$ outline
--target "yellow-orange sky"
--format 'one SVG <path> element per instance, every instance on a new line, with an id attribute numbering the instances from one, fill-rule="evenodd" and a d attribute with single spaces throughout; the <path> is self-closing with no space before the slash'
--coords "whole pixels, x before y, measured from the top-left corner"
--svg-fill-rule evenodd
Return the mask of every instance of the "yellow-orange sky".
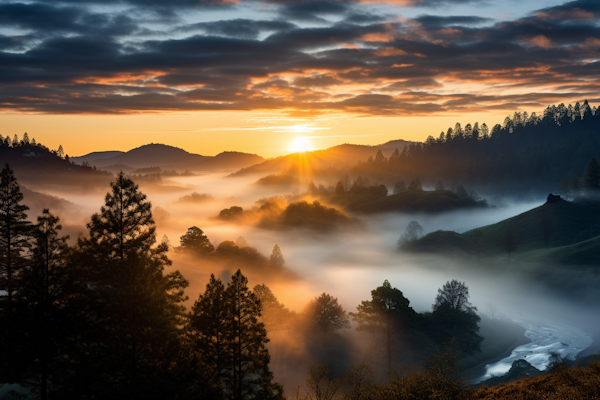
<path id="1" fill-rule="evenodd" d="M 164 113 L 121 115 L 63 115 L 3 114 L 0 134 L 21 137 L 24 132 L 54 150 L 61 144 L 69 156 L 79 156 L 95 151 L 119 150 L 124 151 L 150 143 L 161 143 L 182 148 L 190 152 L 205 155 L 215 155 L 223 151 L 238 151 L 258 154 L 264 157 L 273 157 L 290 153 L 289 144 L 297 136 L 308 136 L 315 148 L 326 148 L 344 143 L 375 145 L 397 139 L 424 141 L 429 134 L 437 137 L 439 133 L 458 122 L 463 123 L 485 122 L 490 126 L 502 122 L 508 113 L 402 117 L 356 117 L 340 114 L 309 119 L 288 117 L 279 114 L 255 112 L 197 112 L 193 113 Z"/>

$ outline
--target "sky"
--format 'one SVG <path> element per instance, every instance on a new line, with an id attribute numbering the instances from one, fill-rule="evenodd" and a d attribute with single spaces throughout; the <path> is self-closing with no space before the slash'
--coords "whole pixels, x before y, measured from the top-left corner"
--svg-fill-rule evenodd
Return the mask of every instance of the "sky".
<path id="1" fill-rule="evenodd" d="M 0 132 L 2 136 L 27 133 L 52 149 L 62 144 L 67 154 L 76 157 L 93 151 L 126 150 L 148 143 L 164 143 L 208 156 L 224 151 L 240 151 L 272 157 L 291 152 L 290 145 L 298 135 L 306 137 L 313 149 L 344 143 L 376 145 L 395 139 L 424 141 L 458 122 L 497 124 L 514 111 L 542 112 L 548 105 L 588 100 L 595 106 L 599 101 L 600 2 L 596 0 L 557 1 L 433 0 L 167 0 L 57 0 L 10 2 L 0 0 Z"/>

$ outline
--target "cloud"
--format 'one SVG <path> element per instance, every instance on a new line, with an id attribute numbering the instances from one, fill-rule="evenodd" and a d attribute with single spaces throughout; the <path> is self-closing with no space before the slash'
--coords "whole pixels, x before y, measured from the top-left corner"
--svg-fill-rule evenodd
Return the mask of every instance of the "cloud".
<path id="1" fill-rule="evenodd" d="M 231 20 L 223 20 L 211 22 L 205 22 L 187 25 L 177 28 L 178 31 L 187 32 L 200 30 L 209 35 L 216 35 L 247 39 L 255 39 L 262 33 L 290 30 L 296 28 L 296 25 L 286 21 L 280 21 L 240 19 L 235 19 Z"/>
<path id="2" fill-rule="evenodd" d="M 328 112 L 343 112 L 358 115 L 425 115 L 525 107 L 543 107 L 555 101 L 596 97 L 597 88 L 590 84 L 600 76 L 596 53 L 599 47 L 598 7 L 595 2 L 577 1 L 543 9 L 518 19 L 498 22 L 476 16 L 449 16 L 426 14 L 414 18 L 369 14 L 372 9 L 359 3 L 318 1 L 314 2 L 271 4 L 258 19 L 220 17 L 193 23 L 192 11 L 185 25 L 179 20 L 175 27 L 147 11 L 147 7 L 159 6 L 159 2 L 146 2 L 146 8 L 138 7 L 142 0 L 119 3 L 122 8 L 97 8 L 83 2 L 54 2 L 0 5 L 0 26 L 6 29 L 0 37 L 0 110 L 59 114 L 104 113 L 118 114 L 153 112 L 219 110 L 269 110 L 306 115 Z M 175 3 L 175 7 L 192 7 L 190 2 Z M 7 29 L 15 30 L 15 36 L 6 35 Z M 123 11 L 123 5 L 134 8 Z"/>

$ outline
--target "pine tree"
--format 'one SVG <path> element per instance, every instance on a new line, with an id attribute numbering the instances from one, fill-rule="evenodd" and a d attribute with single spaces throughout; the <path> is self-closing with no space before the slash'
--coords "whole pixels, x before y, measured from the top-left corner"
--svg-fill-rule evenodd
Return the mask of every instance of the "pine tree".
<path id="1" fill-rule="evenodd" d="M 194 304 L 189 320 L 188 329 L 191 333 L 196 351 L 200 353 L 200 358 L 208 365 L 213 375 L 210 379 L 220 382 L 227 378 L 227 371 L 232 362 L 231 345 L 227 336 L 231 326 L 231 308 L 222 281 L 211 274 L 210 281 L 207 285 L 205 291 Z"/>
<path id="2" fill-rule="evenodd" d="M 94 304 L 100 305 L 93 318 L 98 336 L 95 343 L 98 349 L 96 364 L 101 365 L 105 374 L 95 379 L 100 387 L 110 387 L 111 395 L 116 397 L 143 398 L 151 393 L 157 370 L 163 367 L 170 351 L 178 347 L 180 327 L 183 323 L 184 288 L 189 284 L 177 270 L 166 275 L 162 271 L 172 263 L 166 256 L 167 246 L 163 244 L 156 246 L 156 229 L 151 212 L 151 204 L 133 181 L 120 173 L 106 196 L 101 212 L 93 215 L 89 224 L 89 238 L 80 238 L 78 245 L 82 254 L 80 258 L 88 264 L 89 284 L 95 296 Z"/>
<path id="3" fill-rule="evenodd" d="M 345 193 L 344 187 L 341 181 L 338 181 L 335 188 L 335 194 L 340 195 Z"/>
<path id="4" fill-rule="evenodd" d="M 386 159 L 383 154 L 381 150 L 379 149 L 376 154 L 375 161 L 377 163 L 382 163 L 386 161 Z"/>
<path id="5" fill-rule="evenodd" d="M 187 232 L 180 239 L 180 243 L 181 249 L 192 252 L 198 255 L 206 255 L 211 253 L 214 251 L 214 247 L 207 236 L 200 228 L 194 226 L 189 228 Z"/>
<path id="6" fill-rule="evenodd" d="M 405 298 L 400 290 L 392 287 L 388 280 L 385 280 L 383 285 L 371 291 L 372 300 L 363 301 L 357 307 L 357 313 L 349 313 L 358 324 L 357 330 L 370 332 L 384 335 L 385 339 L 387 354 L 387 366 L 388 376 L 390 376 L 392 369 L 392 345 L 393 335 L 402 329 L 406 329 L 418 318 L 418 314 L 409 306 L 410 302 Z"/>
<path id="7" fill-rule="evenodd" d="M 280 268 L 284 266 L 285 262 L 283 255 L 278 245 L 276 243 L 270 257 L 270 262 L 272 265 Z"/>
<path id="8" fill-rule="evenodd" d="M 63 158 L 64 156 L 64 150 L 62 146 L 63 145 L 59 145 L 59 147 L 57 151 L 57 153 L 58 157 Z"/>
<path id="9" fill-rule="evenodd" d="M 339 303 L 337 299 L 327 293 L 323 293 L 309 302 L 305 308 L 304 312 L 309 324 L 314 326 L 319 329 L 322 333 L 331 334 L 341 329 L 345 329 L 350 328 L 350 324 L 348 314 Z"/>
<path id="10" fill-rule="evenodd" d="M 393 190 L 393 194 L 396 194 L 407 190 L 406 184 L 404 181 L 400 180 L 401 181 L 397 181 L 395 185 Z"/>
<path id="11" fill-rule="evenodd" d="M 15 134 L 12 141 L 12 147 L 18 147 L 20 143 L 20 142 L 17 135 Z"/>
<path id="12" fill-rule="evenodd" d="M 30 143 L 29 137 L 26 131 L 23 136 L 23 142 L 25 145 L 29 145 Z"/>
<path id="13" fill-rule="evenodd" d="M 283 399 L 283 388 L 278 384 L 273 382 L 273 374 L 269 368 L 270 356 L 265 345 L 269 341 L 263 324 L 257 320 L 261 315 L 261 307 L 259 298 L 247 287 L 248 280 L 238 270 L 233 276 L 226 290 L 226 294 L 230 307 L 230 320 L 231 324 L 227 334 L 231 348 L 232 364 L 224 383 L 226 394 L 233 399 Z"/>
<path id="14" fill-rule="evenodd" d="M 25 205 L 20 204 L 23 199 L 23 195 L 11 168 L 6 164 L 0 174 L 0 280 L 0 288 L 6 292 L 5 299 L 3 299 L 2 310 L 10 312 L 13 306 L 13 299 L 15 295 L 15 280 L 23 266 L 23 260 L 22 256 L 28 245 L 28 237 L 30 228 L 30 224 L 26 220 L 27 216 L 25 212 L 30 208 Z"/>
<path id="15" fill-rule="evenodd" d="M 41 399 L 46 399 L 51 389 L 49 383 L 54 375 L 54 381 L 60 381 L 60 367 L 71 346 L 69 334 L 74 324 L 75 313 L 71 313 L 69 302 L 73 294 L 73 283 L 68 262 L 69 247 L 66 242 L 69 236 L 59 237 L 58 232 L 62 229 L 59 218 L 50 213 L 48 209 L 44 209 L 42 215 L 38 217 L 36 226 L 32 231 L 33 241 L 30 253 L 30 259 L 19 278 L 19 299 L 20 307 L 19 330 L 21 334 L 20 341 L 26 342 L 26 349 L 21 356 L 28 357 L 30 378 L 19 383 L 31 389 L 34 393 L 38 393 Z"/>
<path id="16" fill-rule="evenodd" d="M 594 157 L 588 164 L 586 168 L 583 183 L 583 187 L 588 190 L 596 190 L 600 189 L 600 164 L 599 164 Z"/>
<path id="17" fill-rule="evenodd" d="M 262 314 L 261 321 L 264 323 L 268 333 L 275 332 L 289 328 L 290 323 L 295 313 L 291 311 L 281 303 L 279 302 L 277 298 L 265 284 L 255 285 L 253 290 L 261 303 Z"/>
<path id="18" fill-rule="evenodd" d="M 28 347 L 27 343 L 22 340 L 22 333 L 19 329 L 19 318 L 27 314 L 19 313 L 19 279 L 26 260 L 24 259 L 29 243 L 30 224 L 26 220 L 28 207 L 21 204 L 23 197 L 18 184 L 8 164 L 6 164 L 0 174 L 0 328 L 0 374 L 3 382 L 17 382 L 24 378 L 23 373 L 27 371 L 27 360 L 23 353 Z"/>

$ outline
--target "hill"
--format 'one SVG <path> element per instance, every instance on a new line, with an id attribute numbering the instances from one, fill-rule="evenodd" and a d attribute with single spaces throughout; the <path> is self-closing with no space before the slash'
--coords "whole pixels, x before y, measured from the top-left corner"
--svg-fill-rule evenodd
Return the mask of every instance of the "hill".
<path id="1" fill-rule="evenodd" d="M 366 160 L 370 157 L 375 157 L 379 148 L 386 154 L 390 154 L 396 149 L 402 151 L 404 147 L 411 142 L 400 140 L 395 140 L 378 146 L 372 146 L 348 144 L 344 144 L 332 147 L 327 149 L 307 152 L 294 153 L 289 155 L 277 157 L 238 171 L 230 176 L 235 177 L 249 175 L 292 174 L 311 175 L 317 173 L 322 173 L 330 168 L 347 168 L 355 164 L 357 160 Z"/>
<path id="2" fill-rule="evenodd" d="M 489 196 L 493 195 L 523 198 L 532 198 L 556 190 L 561 180 L 567 183 L 560 188 L 565 192 L 576 192 L 581 184 L 581 178 L 588 163 L 593 157 L 600 159 L 600 112 L 597 108 L 591 109 L 587 101 L 582 105 L 568 106 L 562 105 L 548 107 L 545 111 L 543 117 L 517 112 L 506 118 L 502 125 L 497 124 L 493 127 L 478 123 L 462 125 L 458 123 L 453 127 L 434 136 L 429 136 L 425 143 L 409 143 L 400 154 L 370 162 L 356 160 L 352 168 L 340 171 L 339 175 L 362 176 L 391 186 L 400 180 L 409 181 L 418 177 L 425 186 L 434 186 L 440 179 L 448 188 L 461 184 Z"/>
<path id="3" fill-rule="evenodd" d="M 402 250 L 420 253 L 452 253 L 486 258 L 492 262 L 497 256 L 506 257 L 508 252 L 507 242 L 512 243 L 511 252 L 513 260 L 531 265 L 534 270 L 536 265 L 598 265 L 600 258 L 600 202 L 569 202 L 560 200 L 553 202 L 548 202 L 536 208 L 494 224 L 468 231 L 462 234 L 448 231 L 438 231 L 430 233 L 419 239 L 403 245 Z"/>
<path id="4" fill-rule="evenodd" d="M 100 168 L 115 165 L 122 165 L 134 168 L 160 167 L 164 170 L 216 171 L 223 170 L 235 170 L 262 162 L 265 159 L 257 155 L 237 152 L 223 152 L 213 157 L 190 153 L 180 148 L 161 144 L 149 144 L 131 150 L 127 152 L 97 152 L 78 157 L 74 157 L 70 159 L 79 164 L 86 162 Z"/>
<path id="5" fill-rule="evenodd" d="M 99 186 L 106 186 L 112 178 L 112 174 L 104 171 L 99 171 L 89 166 L 76 165 L 42 146 L 28 144 L 15 147 L 0 146 L 0 161 L 9 164 L 20 184 L 30 185 L 37 187 L 47 185 L 60 186 L 66 188 L 89 188 Z"/>

